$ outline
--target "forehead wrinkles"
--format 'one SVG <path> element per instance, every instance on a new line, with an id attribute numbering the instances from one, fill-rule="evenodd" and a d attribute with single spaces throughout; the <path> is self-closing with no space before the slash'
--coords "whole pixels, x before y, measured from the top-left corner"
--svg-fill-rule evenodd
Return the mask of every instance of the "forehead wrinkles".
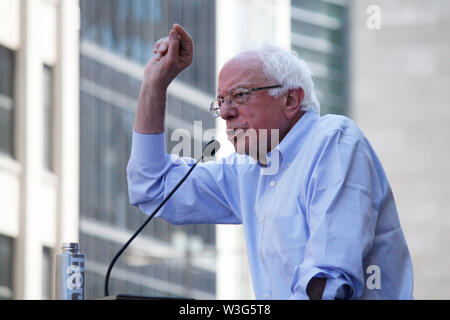
<path id="1" fill-rule="evenodd" d="M 265 83 L 267 80 L 262 71 L 262 63 L 256 55 L 252 54 L 241 54 L 227 62 L 221 70 L 219 74 L 218 85 L 218 93 L 222 96 L 231 90 L 241 86 L 247 86 L 247 87 Z"/>

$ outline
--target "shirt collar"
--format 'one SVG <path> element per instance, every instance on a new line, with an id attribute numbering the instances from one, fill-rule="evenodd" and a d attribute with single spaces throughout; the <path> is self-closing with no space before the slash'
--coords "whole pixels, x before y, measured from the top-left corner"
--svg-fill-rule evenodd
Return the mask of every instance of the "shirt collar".
<path id="1" fill-rule="evenodd" d="M 293 161 L 297 154 L 304 144 L 308 135 L 311 131 L 314 125 L 319 118 L 318 114 L 312 111 L 306 111 L 303 115 L 288 132 L 285 137 L 281 140 L 279 144 L 271 153 L 278 152 L 281 154 L 283 161 L 287 161 L 289 164 Z"/>

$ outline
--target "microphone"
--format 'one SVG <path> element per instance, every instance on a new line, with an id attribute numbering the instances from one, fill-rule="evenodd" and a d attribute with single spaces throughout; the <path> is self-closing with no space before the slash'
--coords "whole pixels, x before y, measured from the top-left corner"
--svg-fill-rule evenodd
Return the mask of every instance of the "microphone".
<path id="1" fill-rule="evenodd" d="M 114 265 L 118 259 L 131 243 L 137 236 L 145 227 L 156 214 L 181 185 L 191 173 L 200 161 L 202 161 L 205 155 L 211 157 L 220 149 L 220 144 L 217 140 L 213 139 L 207 143 L 203 149 L 201 158 L 196 161 L 186 174 L 163 200 L 160 204 L 147 219 L 130 238 L 121 248 L 116 254 L 112 260 L 109 266 L 105 277 L 104 292 L 105 297 L 109 296 L 109 280 L 112 269 Z"/>
<path id="2" fill-rule="evenodd" d="M 207 143 L 203 149 L 202 156 L 201 160 L 202 158 L 203 160 L 203 156 L 207 155 L 209 157 L 213 157 L 215 154 L 220 148 L 220 144 L 217 140 L 213 139 Z"/>

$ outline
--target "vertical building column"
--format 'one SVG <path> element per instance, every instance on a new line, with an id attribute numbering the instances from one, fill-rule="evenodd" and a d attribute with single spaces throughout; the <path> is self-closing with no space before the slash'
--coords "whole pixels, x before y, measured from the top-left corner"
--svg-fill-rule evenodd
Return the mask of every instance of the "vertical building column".
<path id="1" fill-rule="evenodd" d="M 42 145 L 43 141 L 42 128 L 43 121 L 42 116 L 42 70 L 40 55 L 40 39 L 43 35 L 39 35 L 39 1 L 31 0 L 21 0 L 20 5 L 20 19 L 21 23 L 20 40 L 20 47 L 18 54 L 17 87 L 17 138 L 16 143 L 17 157 L 23 168 L 21 178 L 19 228 L 19 235 L 16 242 L 15 275 L 15 299 L 40 299 L 42 291 L 41 275 L 42 271 L 42 250 L 39 227 L 40 217 L 40 209 L 39 184 L 42 172 Z"/>
<path id="2" fill-rule="evenodd" d="M 57 40 L 57 63 L 55 69 L 56 84 L 55 88 L 56 94 L 55 116 L 56 128 L 55 151 L 57 156 L 55 166 L 59 181 L 56 235 L 58 250 L 62 242 L 77 242 L 79 235 L 79 160 L 80 156 L 79 137 L 79 43 L 79 0 L 65 0 L 58 3 L 57 23 L 58 27 Z"/>
<path id="3" fill-rule="evenodd" d="M 251 0 L 216 0 L 216 50 L 217 54 L 216 59 L 217 63 L 216 70 L 217 75 L 226 61 L 243 49 L 266 42 L 274 43 L 286 49 L 290 49 L 290 0 L 273 0 L 269 1 Z M 248 299 L 253 297 L 253 293 L 242 226 L 230 226 L 217 226 L 216 232 L 217 252 L 217 299 Z M 219 118 L 217 121 L 216 126 L 221 147 L 218 154 L 219 158 L 227 155 L 234 151 L 232 146 L 226 137 L 225 131 L 226 127 L 225 121 Z M 233 17 L 232 21 L 228 17 Z"/>

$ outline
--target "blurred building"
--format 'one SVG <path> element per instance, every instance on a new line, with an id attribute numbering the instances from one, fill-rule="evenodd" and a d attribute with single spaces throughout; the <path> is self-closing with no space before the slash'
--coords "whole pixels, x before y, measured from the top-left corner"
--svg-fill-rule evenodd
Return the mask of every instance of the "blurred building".
<path id="1" fill-rule="evenodd" d="M 182 23 L 196 39 L 197 56 L 189 70 L 183 73 L 169 89 L 167 125 L 167 143 L 169 151 L 178 141 L 170 140 L 172 131 L 177 128 L 194 129 L 193 120 L 202 121 L 203 131 L 214 126 L 216 121 L 209 116 L 209 103 L 215 91 L 215 3 L 207 1 L 116 1 L 0 0 L 0 194 L 2 200 L 0 204 L 0 298 L 31 299 L 51 298 L 52 292 L 52 261 L 62 242 L 79 240 L 82 252 L 86 253 L 86 297 L 94 298 L 103 296 L 104 276 L 109 263 L 116 252 L 147 217 L 128 204 L 125 168 L 129 157 L 132 128 L 144 63 L 152 56 L 153 42 L 166 34 L 174 21 Z M 215 226 L 199 225 L 173 227 L 156 218 L 118 263 L 111 276 L 110 292 L 150 295 L 172 295 L 214 299 L 216 291 L 215 253 Z M 210 27 L 204 28 L 196 24 L 200 20 Z"/>
<path id="2" fill-rule="evenodd" d="M 89 299 L 103 296 L 104 275 L 114 254 L 148 216 L 129 204 L 125 169 L 129 158 L 132 130 L 144 65 L 151 56 L 154 42 L 165 36 L 176 21 L 184 26 L 194 38 L 195 58 L 192 65 L 177 78 L 169 88 L 167 104 L 166 142 L 169 153 L 179 141 L 174 130 L 182 128 L 194 133 L 191 145 L 201 144 L 204 137 L 194 134 L 199 129 L 217 128 L 222 147 L 218 157 L 234 152 L 225 135 L 225 122 L 209 117 L 209 104 L 215 94 L 218 71 L 227 60 L 242 50 L 267 41 L 293 49 L 305 60 L 312 71 L 322 114 L 335 113 L 347 115 L 358 123 L 380 157 L 393 190 L 403 228 L 413 261 L 416 298 L 449 298 L 450 278 L 446 271 L 450 265 L 448 230 L 450 223 L 445 214 L 450 208 L 448 196 L 450 174 L 448 141 L 450 113 L 446 105 L 450 75 L 448 60 L 450 45 L 445 36 L 449 28 L 450 5 L 444 0 L 422 1 L 304 0 L 0 0 L 0 298 L 31 299 L 50 298 L 52 283 L 52 259 L 63 242 L 80 240 L 81 250 L 87 255 L 86 290 Z M 241 226 L 207 225 L 172 226 L 155 218 L 118 262 L 111 275 L 110 293 L 187 296 L 199 299 L 250 299 L 254 297 Z M 378 9 L 379 29 L 368 22 L 373 16 Z"/>
<path id="3" fill-rule="evenodd" d="M 444 0 L 428 1 L 374 1 L 339 0 L 243 1 L 228 1 L 227 8 L 234 8 L 233 12 L 221 11 L 225 17 L 236 16 L 236 22 L 223 28 L 240 31 L 219 33 L 218 48 L 229 47 L 232 39 L 243 40 L 235 46 L 244 46 L 247 41 L 261 42 L 268 39 L 283 45 L 286 35 L 284 22 L 290 17 L 290 36 L 288 40 L 292 48 L 305 60 L 312 71 L 317 95 L 321 106 L 321 114 L 332 113 L 343 114 L 356 121 L 368 138 L 381 160 L 392 187 L 402 225 L 413 262 L 415 287 L 414 296 L 419 299 L 449 299 L 450 277 L 447 271 L 450 266 L 449 241 L 450 220 L 446 214 L 450 209 L 450 201 L 447 195 L 450 185 L 449 147 L 450 129 L 450 112 L 448 106 L 450 77 L 449 60 L 450 42 L 446 36 L 450 31 L 450 4 Z M 235 258 L 231 268 L 238 279 L 249 280 L 245 259 L 245 249 L 239 227 L 234 227 L 236 234 L 232 242 L 218 241 L 218 246 L 225 245 L 224 252 L 234 245 L 232 252 L 241 252 L 241 258 Z M 253 297 L 247 286 L 234 286 L 228 282 L 224 287 L 229 289 L 221 291 L 226 298 L 239 297 Z M 287 3 L 290 8 L 275 19 L 276 13 L 285 8 Z M 231 44 L 233 54 L 240 50 Z M 229 227 L 219 227 L 218 237 L 222 230 Z M 219 31 L 222 24 L 218 13 Z"/>
<path id="4" fill-rule="evenodd" d="M 86 280 L 87 298 L 103 297 L 104 277 L 112 257 L 147 217 L 129 204 L 125 169 L 130 155 L 132 131 L 144 66 L 153 54 L 153 43 L 166 36 L 175 22 L 182 24 L 190 33 L 195 40 L 196 53 L 192 65 L 175 80 L 168 91 L 166 126 L 167 152 L 180 140 L 171 141 L 174 129 L 183 128 L 194 134 L 194 121 L 201 121 L 203 130 L 215 127 L 215 120 L 209 115 L 209 104 L 215 91 L 215 2 L 206 0 L 184 1 L 159 1 L 81 0 L 80 87 L 80 244 L 87 256 L 86 267 Z M 110 294 L 125 293 L 129 294 L 163 296 L 185 296 L 200 299 L 215 298 L 216 290 L 215 247 L 215 225 L 173 226 L 156 217 L 135 241 L 123 257 L 119 259 L 111 274 Z M 190 144 L 202 144 L 202 135 Z"/>
<path id="5" fill-rule="evenodd" d="M 349 40 L 349 2 L 345 0 L 292 0 L 290 13 L 291 21 L 291 48 L 297 52 L 301 58 L 305 60 L 313 74 L 316 95 L 320 103 L 321 114 L 348 114 L 349 74 L 349 55 L 350 51 Z"/>
<path id="6" fill-rule="evenodd" d="M 78 240 L 78 180 L 79 138 L 78 37 L 76 1 L 24 0 L 0 0 L 0 222 L 0 298 L 31 299 L 50 298 L 52 285 L 52 258 L 61 242 Z"/>
<path id="7" fill-rule="evenodd" d="M 450 97 L 450 41 L 448 35 L 450 31 L 450 2 L 445 0 L 421 1 L 395 0 L 366 1 L 354 0 L 351 7 L 351 101 L 350 116 L 358 123 L 369 139 L 380 158 L 392 187 L 402 225 L 412 258 L 415 282 L 414 295 L 416 299 L 450 299 L 450 217 L 450 199 L 447 194 L 450 189 L 450 110 L 448 104 Z M 373 19 L 378 15 L 380 19 L 379 29 L 373 28 Z"/>

